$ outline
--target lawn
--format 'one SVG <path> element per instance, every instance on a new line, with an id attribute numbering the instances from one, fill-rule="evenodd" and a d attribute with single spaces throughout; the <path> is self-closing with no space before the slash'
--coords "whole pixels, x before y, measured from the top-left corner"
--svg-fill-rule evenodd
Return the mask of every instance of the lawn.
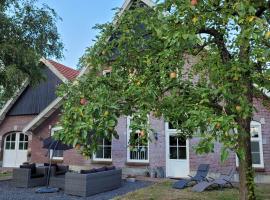
<path id="1" fill-rule="evenodd" d="M 12 176 L 12 173 L 10 172 L 6 172 L 4 173 L 0 173 L 0 178 L 5 177 Z"/>
<path id="2" fill-rule="evenodd" d="M 197 199 L 204 200 L 237 200 L 239 195 L 237 189 L 232 189 L 214 190 L 200 193 L 192 192 L 190 188 L 182 190 L 177 190 L 172 188 L 172 181 L 165 181 L 167 182 L 157 183 L 149 187 L 138 190 L 117 198 L 114 200 L 128 200 L 132 199 L 141 200 L 175 200 L 179 199 L 184 200 L 199 200 Z M 259 200 L 270 200 L 270 185 L 259 185 L 256 192 Z"/>

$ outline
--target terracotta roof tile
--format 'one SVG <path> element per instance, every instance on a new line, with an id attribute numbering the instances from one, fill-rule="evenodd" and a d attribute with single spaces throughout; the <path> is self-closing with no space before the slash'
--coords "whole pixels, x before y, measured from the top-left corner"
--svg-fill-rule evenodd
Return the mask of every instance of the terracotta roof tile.
<path id="1" fill-rule="evenodd" d="M 61 64 L 56 62 L 52 60 L 48 60 L 63 76 L 69 80 L 71 80 L 71 81 L 75 79 L 79 74 L 81 72 L 78 70 L 76 70 Z"/>

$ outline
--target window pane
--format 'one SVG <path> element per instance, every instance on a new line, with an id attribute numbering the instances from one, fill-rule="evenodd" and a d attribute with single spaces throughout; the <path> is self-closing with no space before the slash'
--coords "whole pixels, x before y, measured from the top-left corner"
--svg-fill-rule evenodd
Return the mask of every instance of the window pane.
<path id="1" fill-rule="evenodd" d="M 6 142 L 6 146 L 5 149 L 9 150 L 10 148 L 10 142 Z"/>
<path id="2" fill-rule="evenodd" d="M 24 141 L 24 134 L 21 133 L 20 136 L 19 141 Z"/>
<path id="3" fill-rule="evenodd" d="M 177 159 L 177 147 L 170 147 L 170 159 Z"/>
<path id="4" fill-rule="evenodd" d="M 10 149 L 14 150 L 15 148 L 15 142 L 11 142 L 11 144 Z"/>
<path id="5" fill-rule="evenodd" d="M 111 147 L 104 147 L 104 158 L 106 159 L 110 159 L 111 157 Z"/>
<path id="6" fill-rule="evenodd" d="M 6 141 L 10 141 L 11 140 L 11 136 L 9 134 L 6 139 Z"/>
<path id="7" fill-rule="evenodd" d="M 24 150 L 27 150 L 28 148 L 28 142 L 25 142 L 24 146 Z"/>
<path id="8" fill-rule="evenodd" d="M 177 146 L 177 137 L 175 136 L 170 136 L 170 146 Z"/>
<path id="9" fill-rule="evenodd" d="M 110 146 L 111 145 L 111 141 L 106 139 L 104 139 L 104 145 L 109 145 Z"/>
<path id="10" fill-rule="evenodd" d="M 54 157 L 63 157 L 63 150 L 55 150 L 53 156 Z"/>
<path id="11" fill-rule="evenodd" d="M 12 142 L 13 141 L 16 141 L 16 133 L 13 133 L 11 137 Z"/>
<path id="12" fill-rule="evenodd" d="M 178 140 L 178 145 L 181 146 L 186 146 L 186 139 L 180 138 Z"/>
<path id="13" fill-rule="evenodd" d="M 169 129 L 175 129 L 172 123 L 169 122 L 168 125 Z"/>
<path id="14" fill-rule="evenodd" d="M 19 150 L 23 150 L 24 148 L 24 143 L 23 142 L 19 142 Z"/>
<path id="15" fill-rule="evenodd" d="M 102 160 L 103 156 L 103 151 L 102 147 L 99 147 L 97 150 L 96 154 L 96 158 L 101 158 Z"/>
<path id="16" fill-rule="evenodd" d="M 252 153 L 252 163 L 255 164 L 261 164 L 260 159 L 260 153 Z"/>
<path id="17" fill-rule="evenodd" d="M 251 127 L 251 137 L 254 138 L 258 138 L 259 136 L 259 127 L 255 126 Z"/>
<path id="18" fill-rule="evenodd" d="M 29 136 L 25 135 L 25 141 L 28 141 L 28 137 Z"/>
<path id="19" fill-rule="evenodd" d="M 252 141 L 251 144 L 251 151 L 254 152 L 260 152 L 259 143 L 258 141 Z"/>
<path id="20" fill-rule="evenodd" d="M 186 159 L 187 158 L 186 155 L 186 147 L 178 147 L 178 159 Z"/>

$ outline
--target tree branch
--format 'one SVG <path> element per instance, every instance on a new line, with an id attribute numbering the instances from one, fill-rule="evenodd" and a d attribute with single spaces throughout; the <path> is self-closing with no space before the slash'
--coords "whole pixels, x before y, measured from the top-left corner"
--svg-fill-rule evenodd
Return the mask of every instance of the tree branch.
<path id="1" fill-rule="evenodd" d="M 221 56 L 223 63 L 224 63 L 228 62 L 231 58 L 231 56 L 229 52 L 226 47 L 224 39 L 224 35 L 216 30 L 217 29 L 211 28 L 202 28 L 197 32 L 200 34 L 208 34 L 214 37 L 214 42 L 218 47 L 220 51 Z"/>

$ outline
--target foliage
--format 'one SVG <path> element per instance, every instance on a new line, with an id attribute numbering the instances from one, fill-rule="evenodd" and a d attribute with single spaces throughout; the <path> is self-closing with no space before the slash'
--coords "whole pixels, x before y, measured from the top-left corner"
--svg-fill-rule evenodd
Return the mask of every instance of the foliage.
<path id="1" fill-rule="evenodd" d="M 40 71 L 42 67 L 38 64 L 41 57 L 52 57 L 61 58 L 63 45 L 60 40 L 56 25 L 56 22 L 59 18 L 54 10 L 45 5 L 41 7 L 36 6 L 36 0 L 20 0 L 16 1 L 12 0 L 1 0 L 0 3 L 0 76 L 0 87 L 3 89 L 4 93 L 1 99 L 8 97 L 14 93 L 14 91 L 20 87 L 23 81 L 27 78 L 34 84 L 42 78 Z"/>
<path id="2" fill-rule="evenodd" d="M 88 48 L 82 59 L 82 65 L 89 67 L 90 72 L 81 79 L 77 85 L 68 85 L 63 87 L 60 93 L 67 95 L 64 105 L 64 112 L 61 122 L 65 131 L 60 136 L 63 140 L 74 144 L 78 143 L 82 144 L 81 149 L 85 155 L 90 155 L 96 150 L 97 142 L 94 138 L 118 136 L 114 130 L 117 124 L 117 118 L 121 116 L 135 116 L 132 125 L 133 134 L 136 130 L 143 130 L 149 133 L 141 137 L 147 137 L 151 135 L 151 130 L 147 122 L 148 113 L 156 117 L 161 117 L 170 122 L 179 130 L 179 136 L 188 138 L 195 136 L 202 137 L 196 149 L 198 153 L 208 153 L 214 151 L 214 143 L 218 141 L 224 145 L 221 154 L 222 161 L 227 159 L 229 150 L 235 151 L 240 158 L 240 165 L 245 162 L 247 167 L 251 167 L 250 154 L 250 122 L 254 111 L 253 100 L 256 94 L 261 88 L 270 89 L 268 67 L 270 50 L 269 3 L 265 1 L 211 1 L 167 0 L 152 8 L 139 6 L 126 12 L 122 16 L 116 15 L 117 23 L 109 23 L 97 26 L 101 33 L 93 47 Z M 252 174 L 249 170 L 245 170 L 250 191 L 254 191 L 252 184 Z M 109 67 L 113 70 L 109 77 L 101 76 L 101 70 Z M 90 129 L 96 132 L 91 140 L 91 144 L 85 139 Z M 88 103 L 83 105 L 79 104 L 81 98 L 87 99 Z M 250 200 L 254 198 L 254 193 L 250 192 Z"/>

